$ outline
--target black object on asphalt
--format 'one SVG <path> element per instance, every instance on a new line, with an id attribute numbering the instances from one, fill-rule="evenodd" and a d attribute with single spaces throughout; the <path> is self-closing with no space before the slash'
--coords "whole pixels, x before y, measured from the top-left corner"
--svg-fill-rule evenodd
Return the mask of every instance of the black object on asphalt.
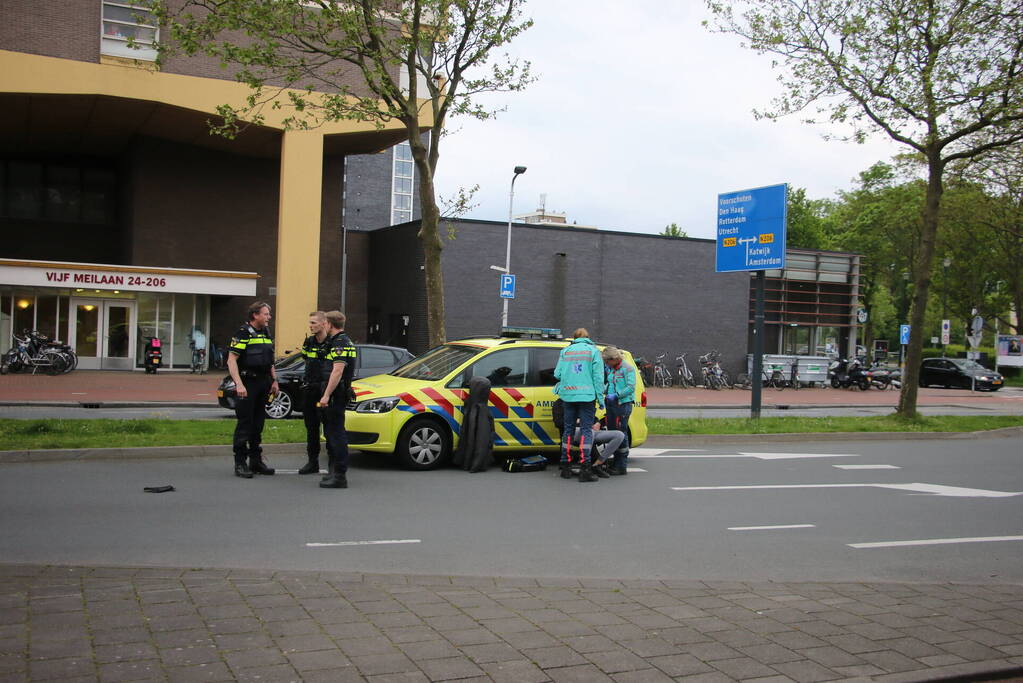
<path id="1" fill-rule="evenodd" d="M 160 486 L 144 487 L 144 492 L 159 493 L 175 491 L 174 486 L 168 485 Z"/>

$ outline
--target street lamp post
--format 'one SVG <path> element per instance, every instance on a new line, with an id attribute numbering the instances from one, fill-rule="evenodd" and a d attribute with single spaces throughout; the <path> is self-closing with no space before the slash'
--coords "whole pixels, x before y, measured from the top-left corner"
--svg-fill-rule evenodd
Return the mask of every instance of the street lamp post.
<path id="1" fill-rule="evenodd" d="M 515 166 L 510 188 L 509 208 L 507 232 L 506 257 L 504 272 L 506 274 L 510 274 L 510 256 L 513 206 L 514 194 L 514 184 L 518 176 L 526 172 L 527 168 L 524 166 Z M 508 327 L 508 316 L 509 298 L 503 298 L 502 327 Z"/>

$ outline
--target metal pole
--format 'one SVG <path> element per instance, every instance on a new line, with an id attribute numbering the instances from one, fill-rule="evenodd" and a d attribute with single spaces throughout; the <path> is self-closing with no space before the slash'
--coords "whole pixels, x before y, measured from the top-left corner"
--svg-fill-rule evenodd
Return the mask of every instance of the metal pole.
<path id="1" fill-rule="evenodd" d="M 510 255 L 512 231 L 512 224 L 514 193 L 514 188 L 515 182 L 518 176 L 526 171 L 526 167 L 516 165 L 510 186 L 508 219 L 507 230 L 506 257 L 504 274 L 510 274 Z M 508 320 L 509 298 L 503 298 L 502 328 L 508 327 Z"/>
<path id="2" fill-rule="evenodd" d="M 763 362 L 763 343 L 764 327 L 765 271 L 760 270 L 756 272 L 755 285 L 755 306 L 754 317 L 753 362 L 751 372 L 751 419 L 759 420 L 761 415 L 762 376 Z"/>

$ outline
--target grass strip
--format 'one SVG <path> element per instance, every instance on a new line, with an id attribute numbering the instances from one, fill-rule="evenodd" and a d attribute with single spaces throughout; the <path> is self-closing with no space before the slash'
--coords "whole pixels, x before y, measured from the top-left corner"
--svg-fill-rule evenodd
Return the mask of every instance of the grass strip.
<path id="1" fill-rule="evenodd" d="M 231 444 L 235 425 L 235 420 L 181 420 L 159 419 L 122 420 L 110 419 L 68 419 L 34 420 L 2 419 L 0 423 L 0 450 L 62 449 L 73 448 L 107 448 Z M 296 443 L 305 441 L 304 423 L 300 420 L 267 421 L 263 432 L 263 443 Z"/>
<path id="2" fill-rule="evenodd" d="M 648 418 L 647 423 L 650 434 L 675 435 L 691 434 L 700 435 L 712 435 L 794 433 L 879 432 L 967 432 L 988 430 L 1023 425 L 1023 416 L 932 416 L 908 419 L 891 415 L 887 416 L 853 417 L 766 417 L 757 421 L 746 418 L 694 418 L 688 419 Z"/>
<path id="3" fill-rule="evenodd" d="M 190 420 L 146 419 L 140 420 L 82 419 L 27 420 L 1 419 L 0 424 L 0 450 L 19 450 L 207 445 L 230 444 L 235 424 L 233 420 Z M 938 416 L 907 420 L 892 416 L 842 417 L 826 418 L 770 417 L 755 421 L 743 418 L 708 418 L 682 419 L 648 418 L 650 434 L 728 435 L 733 434 L 866 432 L 969 432 L 1023 425 L 1023 416 Z M 299 420 L 266 421 L 263 436 L 264 443 L 300 443 L 305 441 L 304 423 Z"/>

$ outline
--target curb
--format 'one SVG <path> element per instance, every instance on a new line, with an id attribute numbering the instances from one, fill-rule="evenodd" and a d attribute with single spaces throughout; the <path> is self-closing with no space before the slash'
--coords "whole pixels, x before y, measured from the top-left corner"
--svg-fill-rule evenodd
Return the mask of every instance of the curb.
<path id="1" fill-rule="evenodd" d="M 185 402 L 155 401 L 151 402 L 141 401 L 0 401 L 0 407 L 74 407 L 104 409 L 109 408 L 171 408 L 180 407 L 203 408 L 220 408 L 219 404 L 212 402 Z M 232 412 L 224 409 L 226 414 Z"/>
<path id="2" fill-rule="evenodd" d="M 1009 427 L 978 432 L 853 432 L 710 435 L 650 435 L 642 447 L 677 448 L 693 445 L 791 443 L 823 441 L 837 438 L 847 441 L 900 441 L 946 439 L 1009 438 L 1023 436 L 1023 427 Z M 193 446 L 138 447 L 134 448 L 42 449 L 35 450 L 0 451 L 0 464 L 75 461 L 203 457 L 227 457 L 233 454 L 232 445 L 199 445 Z M 265 444 L 269 455 L 280 456 L 305 455 L 306 443 L 286 443 L 282 444 Z"/>

